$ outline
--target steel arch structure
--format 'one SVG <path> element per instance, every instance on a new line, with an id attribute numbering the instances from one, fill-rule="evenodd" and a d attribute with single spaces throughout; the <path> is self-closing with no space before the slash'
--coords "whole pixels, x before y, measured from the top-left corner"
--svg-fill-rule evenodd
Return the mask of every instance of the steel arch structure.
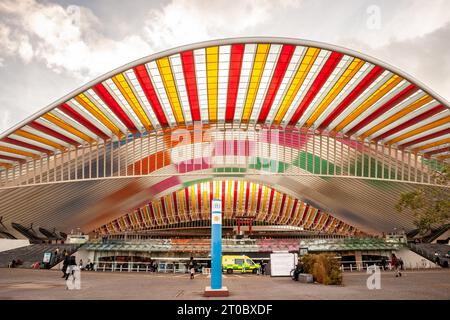
<path id="1" fill-rule="evenodd" d="M 343 48 L 321 43 L 296 39 L 276 38 L 238 38 L 211 41 L 180 47 L 140 59 L 108 73 L 83 86 L 0 135 L 0 200 L 5 203 L 3 213 L 7 220 L 41 218 L 42 223 L 51 221 L 53 205 L 30 217 L 19 211 L 29 207 L 21 203 L 30 190 L 51 190 L 56 194 L 66 195 L 71 188 L 77 193 L 82 183 L 93 185 L 126 186 L 130 179 L 146 182 L 132 190 L 139 194 L 147 190 L 147 196 L 127 195 L 137 200 L 125 205 L 126 200 L 112 212 L 89 218 L 79 225 L 84 228 L 97 229 L 127 212 L 134 212 L 144 200 L 151 201 L 183 189 L 185 183 L 192 183 L 199 179 L 214 183 L 240 179 L 273 185 L 273 189 L 309 203 L 317 210 L 337 215 L 342 223 L 369 232 L 386 231 L 392 226 L 411 228 L 412 216 L 383 217 L 373 199 L 382 194 L 386 202 L 393 203 L 393 196 L 418 184 L 429 186 L 436 185 L 433 174 L 448 165 L 450 154 L 450 104 L 425 86 L 405 73 L 374 58 Z M 367 187 L 368 194 L 347 210 L 321 192 L 331 187 L 344 189 L 342 199 Z M 109 197 L 107 188 L 97 195 L 105 199 Z M 54 199 L 55 203 L 69 203 L 68 199 Z M 64 228 L 63 219 L 54 219 Z M 395 190 L 392 194 L 380 188 Z M 36 196 L 41 202 L 46 196 Z M 79 212 L 90 212 L 85 207 Z"/>

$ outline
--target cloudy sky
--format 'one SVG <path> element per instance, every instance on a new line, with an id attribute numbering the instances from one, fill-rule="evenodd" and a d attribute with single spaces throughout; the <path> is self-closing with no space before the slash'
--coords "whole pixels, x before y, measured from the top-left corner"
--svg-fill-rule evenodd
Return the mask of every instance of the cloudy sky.
<path id="1" fill-rule="evenodd" d="M 184 44 L 219 38 L 249 36 L 276 36 L 300 38 L 325 42 L 350 48 L 371 55 L 403 70 L 415 77 L 446 99 L 450 101 L 450 0 L 399 0 L 395 1 L 357 0 L 280 0 L 216 0 L 170 0 L 166 1 L 134 0 L 98 0 L 94 1 L 70 0 L 53 1 L 49 0 L 0 0 L 0 133 L 90 80 L 121 65 L 150 54 Z"/>

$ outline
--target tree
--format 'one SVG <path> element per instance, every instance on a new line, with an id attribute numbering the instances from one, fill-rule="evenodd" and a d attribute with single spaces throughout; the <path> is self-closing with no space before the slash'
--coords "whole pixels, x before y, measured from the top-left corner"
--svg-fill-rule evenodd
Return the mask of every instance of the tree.
<path id="1" fill-rule="evenodd" d="M 450 221 L 450 171 L 446 165 L 441 171 L 437 171 L 433 173 L 437 186 L 422 186 L 413 191 L 402 193 L 398 202 L 396 205 L 396 211 L 401 212 L 405 209 L 410 209 L 413 213 L 415 217 L 414 225 L 418 228 L 419 233 L 423 235 L 433 227 L 442 225 Z"/>

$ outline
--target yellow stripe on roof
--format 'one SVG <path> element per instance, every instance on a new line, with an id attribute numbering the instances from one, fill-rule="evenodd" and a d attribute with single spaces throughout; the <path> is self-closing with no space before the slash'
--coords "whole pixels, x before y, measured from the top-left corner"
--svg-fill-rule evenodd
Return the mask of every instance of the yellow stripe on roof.
<path id="1" fill-rule="evenodd" d="M 304 126 L 309 128 L 325 110 L 336 97 L 361 68 L 365 62 L 357 58 L 355 58 L 348 67 L 325 97 L 306 122 Z"/>
<path id="2" fill-rule="evenodd" d="M 256 183 L 252 183 L 251 186 L 252 187 L 250 193 L 250 200 L 251 198 L 250 206 L 250 210 L 253 214 L 255 210 L 255 206 L 257 195 L 257 185 Z"/>
<path id="3" fill-rule="evenodd" d="M 285 95 L 278 111 L 276 115 L 274 120 L 274 124 L 280 124 L 289 108 L 296 96 L 305 79 L 317 57 L 321 49 L 315 48 L 308 48 L 306 53 L 302 60 L 301 64 L 298 69 Z"/>
<path id="4" fill-rule="evenodd" d="M 168 213 L 168 217 L 170 217 L 170 222 L 173 222 L 174 220 L 174 216 L 172 208 L 171 195 L 167 195 L 166 197 L 167 209 Z"/>
<path id="5" fill-rule="evenodd" d="M 430 143 L 427 144 L 413 149 L 413 152 L 417 152 L 423 150 L 425 150 L 434 147 L 439 146 L 441 145 L 450 143 L 450 138 L 445 138 L 447 139 L 444 139 Z"/>
<path id="6" fill-rule="evenodd" d="M 213 182 L 216 184 L 216 190 L 215 195 L 216 199 L 219 199 L 220 197 L 220 183 L 222 182 L 218 181 Z"/>
<path id="7" fill-rule="evenodd" d="M 122 134 L 119 128 L 115 126 L 115 124 L 105 115 L 103 113 L 100 109 L 83 94 L 80 94 L 74 99 L 78 102 L 103 124 L 111 130 L 116 136 L 120 137 Z"/>
<path id="8" fill-rule="evenodd" d="M 25 138 L 37 141 L 38 142 L 45 144 L 63 151 L 65 150 L 65 147 L 57 143 L 47 139 L 43 138 L 32 133 L 27 132 L 20 129 L 13 133 Z"/>
<path id="9" fill-rule="evenodd" d="M 175 83 L 169 59 L 167 56 L 156 61 L 167 95 L 176 121 L 178 125 L 185 123 L 184 118 Z"/>
<path id="10" fill-rule="evenodd" d="M 401 141 L 410 137 L 426 131 L 442 125 L 448 123 L 450 120 L 450 116 L 448 116 L 441 119 L 435 121 L 411 131 L 404 134 L 385 143 L 390 144 L 396 143 L 400 141 Z"/>
<path id="11" fill-rule="evenodd" d="M 334 131 L 339 132 L 366 110 L 374 104 L 381 98 L 395 87 L 399 83 L 403 80 L 402 78 L 397 75 L 393 75 L 391 78 L 378 89 L 366 100 L 339 123 L 334 129 Z"/>
<path id="12" fill-rule="evenodd" d="M 181 219 L 181 215 L 184 219 L 184 221 L 187 221 L 187 217 L 185 211 L 184 193 L 184 190 L 181 190 L 177 192 L 177 198 L 179 201 L 179 211 L 182 213 L 178 215 L 180 216 Z"/>
<path id="13" fill-rule="evenodd" d="M 12 167 L 12 165 L 8 163 L 0 163 L 0 167 L 5 167 L 3 168 L 8 169 Z"/>
<path id="14" fill-rule="evenodd" d="M 401 118 L 407 114 L 419 108 L 424 105 L 433 100 L 432 96 L 426 95 L 395 114 L 380 123 L 367 131 L 360 136 L 363 139 L 371 135 L 392 123 Z"/>
<path id="15" fill-rule="evenodd" d="M 66 123 L 56 116 L 50 113 L 45 114 L 41 117 L 49 121 L 58 126 L 64 130 L 71 133 L 76 136 L 90 143 L 91 143 L 95 140 L 90 137 L 77 129 Z"/>
<path id="16" fill-rule="evenodd" d="M 303 208 L 304 204 L 303 202 L 299 200 L 298 203 L 297 213 L 295 219 L 293 223 L 294 225 L 298 225 L 299 222 L 302 215 Z"/>
<path id="17" fill-rule="evenodd" d="M 123 74 L 118 74 L 112 78 L 113 82 L 114 82 L 126 100 L 138 117 L 143 125 L 146 129 L 148 131 L 152 130 L 152 126 L 151 123 L 142 107 Z"/>
<path id="18" fill-rule="evenodd" d="M 35 159 L 39 158 L 39 156 L 35 154 L 21 150 L 14 149 L 9 147 L 1 146 L 0 147 L 0 151 L 6 152 L 14 154 L 21 155 L 27 157 L 31 157 Z"/>
<path id="19" fill-rule="evenodd" d="M 231 200 L 232 194 L 232 182 L 233 181 L 229 180 L 227 182 L 228 197 L 227 201 L 228 217 L 231 217 L 232 207 L 232 198 Z"/>
<path id="20" fill-rule="evenodd" d="M 253 64 L 252 72 L 250 80 L 247 91 L 247 95 L 242 115 L 242 122 L 247 124 L 250 118 L 262 76 L 265 66 L 270 47 L 270 44 L 258 44 Z"/>
<path id="21" fill-rule="evenodd" d="M 144 217 L 145 221 L 149 224 L 153 226 L 153 221 L 151 221 L 150 215 L 149 213 L 148 204 L 146 204 L 143 209 L 144 209 Z"/>
<path id="22" fill-rule="evenodd" d="M 156 210 L 155 210 L 157 218 L 157 220 L 161 221 L 161 223 L 164 223 L 162 215 L 160 208 L 160 201 L 156 202 L 154 207 L 155 207 Z"/>
<path id="23" fill-rule="evenodd" d="M 292 197 L 291 196 L 287 196 L 288 200 L 287 199 L 287 204 L 285 206 L 284 211 L 283 218 L 281 222 L 282 223 L 284 224 L 287 220 L 289 216 L 290 210 L 289 210 L 291 205 L 293 201 Z"/>
<path id="24" fill-rule="evenodd" d="M 220 48 L 216 46 L 206 48 L 206 58 L 207 80 L 208 109 L 209 119 L 210 123 L 217 122 L 218 106 L 218 64 L 219 58 L 218 53 Z"/>
<path id="25" fill-rule="evenodd" d="M 190 189 L 191 200 L 192 208 L 192 212 L 191 216 L 196 219 L 197 217 L 196 200 L 195 186 L 191 186 Z"/>
<path id="26" fill-rule="evenodd" d="M 276 192 L 276 195 L 275 204 L 273 208 L 273 213 L 271 218 L 270 221 L 271 222 L 273 223 L 274 222 L 277 215 L 277 212 L 279 208 L 280 202 L 281 194 L 280 192 Z"/>
<path id="27" fill-rule="evenodd" d="M 208 201 L 208 187 L 210 187 L 206 184 L 210 184 L 208 182 L 207 183 L 203 183 L 203 208 L 204 218 L 206 218 L 207 217 L 209 212 Z"/>

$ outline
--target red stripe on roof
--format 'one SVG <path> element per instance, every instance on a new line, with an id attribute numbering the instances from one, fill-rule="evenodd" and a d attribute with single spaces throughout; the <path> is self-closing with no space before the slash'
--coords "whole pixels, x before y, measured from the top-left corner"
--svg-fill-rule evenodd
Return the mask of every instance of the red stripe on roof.
<path id="1" fill-rule="evenodd" d="M 133 123 L 114 98 L 110 94 L 107 90 L 102 83 L 99 83 L 92 87 L 92 88 L 96 93 L 111 110 L 133 134 L 137 133 L 137 129 Z"/>
<path id="2" fill-rule="evenodd" d="M 159 100 L 152 83 L 146 69 L 145 65 L 140 65 L 133 69 L 136 76 L 150 104 L 161 126 L 168 126 L 168 122 L 165 115 Z"/>
<path id="3" fill-rule="evenodd" d="M 287 223 L 288 224 L 292 223 L 295 216 L 295 212 L 297 208 L 298 203 L 298 199 L 295 199 L 294 201 L 294 205 L 293 205 L 291 210 L 290 217 Z"/>
<path id="4" fill-rule="evenodd" d="M 291 45 L 283 45 L 275 70 L 272 76 L 271 82 L 267 91 L 266 96 L 259 115 L 258 122 L 265 122 L 274 100 L 280 85 L 284 76 L 293 54 L 295 50 L 295 46 Z"/>
<path id="5" fill-rule="evenodd" d="M 150 213 L 150 214 L 152 221 L 151 221 L 153 225 L 156 224 L 157 224 L 157 219 L 156 219 L 152 203 L 149 203 L 148 205 Z"/>
<path id="6" fill-rule="evenodd" d="M 197 185 L 197 204 L 199 212 L 201 217 L 203 217 L 204 214 L 202 208 L 202 197 L 200 185 Z M 206 205 L 205 203 L 204 206 Z"/>
<path id="7" fill-rule="evenodd" d="M 322 228 L 322 229 L 320 230 L 325 231 L 329 224 L 331 220 L 331 216 L 329 214 L 328 216 L 325 223 Z"/>
<path id="8" fill-rule="evenodd" d="M 105 140 L 109 138 L 108 135 L 107 135 L 92 123 L 86 119 L 80 114 L 68 105 L 65 103 L 58 107 L 59 110 L 71 117 L 77 121 L 88 129 L 93 133 L 102 138 Z"/>
<path id="9" fill-rule="evenodd" d="M 320 90 L 341 59 L 343 55 L 342 53 L 332 52 L 318 75 L 307 93 L 297 108 L 291 119 L 289 123 L 291 125 L 296 125 L 314 98 Z"/>
<path id="10" fill-rule="evenodd" d="M 259 213 L 261 206 L 262 189 L 262 185 L 260 183 L 258 186 L 257 206 L 256 209 L 256 214 L 260 214 Z"/>
<path id="11" fill-rule="evenodd" d="M 5 137 L 1 139 L 1 141 L 19 146 L 30 149 L 40 152 L 49 154 L 53 151 L 43 148 L 24 142 L 12 138 L 6 137 Z"/>
<path id="12" fill-rule="evenodd" d="M 419 88 L 413 84 L 412 84 L 397 94 L 388 101 L 368 116 L 363 119 L 346 133 L 347 135 L 351 135 L 355 133 L 362 128 L 383 114 L 388 111 L 401 102 L 416 92 Z"/>
<path id="13" fill-rule="evenodd" d="M 445 110 L 447 108 L 442 105 L 439 105 L 435 107 L 399 125 L 374 138 L 375 142 L 383 139 L 400 131 L 413 125 L 434 115 Z"/>
<path id="14" fill-rule="evenodd" d="M 166 223 L 167 224 L 169 220 L 168 219 L 168 218 L 165 205 L 165 197 L 162 197 L 160 203 L 161 201 L 161 205 L 163 216 L 163 223 Z"/>
<path id="15" fill-rule="evenodd" d="M 271 188 L 271 191 L 269 200 L 269 204 L 268 209 L 264 218 L 264 221 L 268 221 L 267 220 L 270 215 L 273 201 L 274 195 L 275 190 Z"/>
<path id="16" fill-rule="evenodd" d="M 353 90 L 353 91 L 346 96 L 341 102 L 327 117 L 321 124 L 317 130 L 323 130 L 333 121 L 362 93 L 384 72 L 384 69 L 376 65 L 359 83 Z"/>
<path id="17" fill-rule="evenodd" d="M 450 134 L 450 128 L 446 128 L 448 129 L 441 130 L 437 132 L 427 135 L 422 137 L 400 145 L 398 145 L 398 147 L 403 148 L 405 148 L 409 146 L 414 145 L 418 143 L 432 139 L 446 134 Z"/>
<path id="18" fill-rule="evenodd" d="M 47 134 L 60 140 L 64 141 L 68 143 L 76 146 L 80 145 L 80 143 L 55 131 L 55 130 L 49 128 L 34 121 L 33 121 L 27 125 L 37 130 Z"/>
<path id="19" fill-rule="evenodd" d="M 192 221 L 191 212 L 189 196 L 189 191 L 187 187 L 186 187 L 184 191 L 186 202 L 186 214 L 188 218 L 189 221 Z"/>
<path id="20" fill-rule="evenodd" d="M 427 152 L 424 155 L 425 157 L 429 157 L 435 154 L 444 153 L 444 152 L 448 152 L 450 151 L 450 147 L 447 147 L 443 148 Z"/>
<path id="21" fill-rule="evenodd" d="M 300 220 L 299 225 L 303 225 L 305 221 L 304 221 L 307 216 L 309 212 L 310 207 L 309 204 L 306 204 L 305 209 L 302 214 L 302 216 Z"/>
<path id="22" fill-rule="evenodd" d="M 226 110 L 225 121 L 230 122 L 234 120 L 235 109 L 240 77 L 242 65 L 243 56 L 245 47 L 244 44 L 234 44 L 231 48 L 231 52 L 229 72 L 228 87 Z"/>
<path id="23" fill-rule="evenodd" d="M 193 51 L 186 51 L 181 53 L 181 58 L 184 76 L 187 93 L 193 122 L 194 121 L 201 121 L 200 114 L 198 96 L 196 79 L 195 66 Z"/>
<path id="24" fill-rule="evenodd" d="M 244 216 L 247 216 L 248 215 L 249 207 L 248 208 L 249 204 L 249 196 L 250 186 L 250 182 L 247 182 L 246 186 L 246 190 L 245 197 L 246 197 L 245 202 L 245 204 L 244 211 L 245 209 Z"/>
<path id="25" fill-rule="evenodd" d="M 17 158 L 9 156 L 4 155 L 0 155 L 0 159 L 12 161 L 25 162 L 25 159 Z"/>
<path id="26" fill-rule="evenodd" d="M 275 223 L 279 223 L 280 221 L 281 216 L 282 216 L 285 204 L 286 198 L 286 194 L 283 194 L 282 199 L 282 200 L 280 208 L 277 219 L 276 219 Z"/>
<path id="27" fill-rule="evenodd" d="M 311 227 L 314 227 L 312 228 L 316 227 L 317 221 L 318 223 L 318 219 L 320 216 L 320 212 L 321 214 L 320 208 L 317 212 L 313 222 L 311 225 Z"/>
<path id="28" fill-rule="evenodd" d="M 178 209 L 177 196 L 176 192 L 173 192 L 172 195 L 173 202 L 174 206 L 175 220 L 178 224 L 179 220 Z"/>

